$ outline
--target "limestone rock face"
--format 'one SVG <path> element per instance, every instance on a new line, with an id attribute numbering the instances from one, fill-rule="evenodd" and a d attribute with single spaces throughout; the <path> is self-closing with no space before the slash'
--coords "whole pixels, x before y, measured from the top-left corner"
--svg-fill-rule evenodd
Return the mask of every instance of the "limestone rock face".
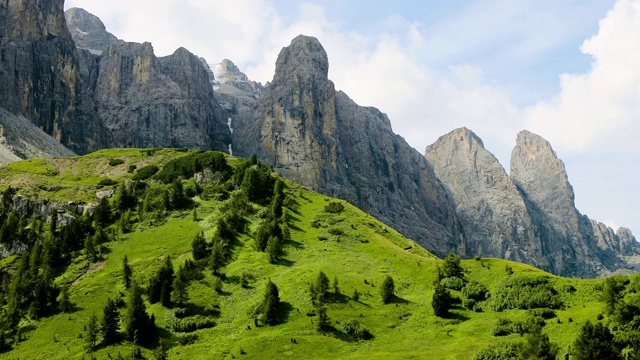
<path id="1" fill-rule="evenodd" d="M 102 54 L 97 62 L 92 62 L 86 65 L 86 73 L 92 76 L 96 74 L 95 66 L 98 66 L 95 88 L 93 95 L 101 119 L 113 137 L 113 145 L 117 147 L 180 147 L 210 149 L 226 151 L 231 141 L 229 130 L 224 120 L 226 116 L 216 100 L 211 86 L 207 69 L 198 58 L 183 48 L 178 49 L 173 55 L 157 58 L 150 43 L 141 44 L 118 41 L 107 48 Z"/>
<path id="2" fill-rule="evenodd" d="M 451 250 L 457 251 L 462 242 L 462 235 L 456 215 L 446 191 L 426 159 L 392 131 L 388 118 L 377 109 L 357 106 L 345 93 L 337 92 L 328 77 L 328 56 L 316 38 L 298 35 L 278 56 L 273 81 L 255 96 L 255 100 L 246 107 L 237 101 L 239 109 L 233 120 L 234 155 L 248 156 L 255 152 L 263 161 L 274 164 L 276 170 L 285 176 L 321 193 L 345 199 L 382 220 L 437 254 L 444 255 Z"/>
<path id="3" fill-rule="evenodd" d="M 71 8 L 66 11 L 64 15 L 69 32 L 78 48 L 89 50 L 98 55 L 110 45 L 116 42 L 117 38 L 106 30 L 105 26 L 98 17 L 80 8 Z"/>
<path id="4" fill-rule="evenodd" d="M 225 58 L 221 63 L 214 66 L 213 73 L 215 74 L 215 78 L 218 84 L 232 86 L 241 91 L 254 95 L 261 92 L 264 88 L 260 83 L 248 79 L 247 75 L 240 71 L 238 67 L 231 61 Z"/>
<path id="5" fill-rule="evenodd" d="M 462 128 L 443 136 L 427 148 L 425 155 L 432 165 L 437 176 L 446 186 L 453 198 L 457 214 L 464 230 L 465 238 L 465 255 L 471 257 L 475 254 L 487 257 L 498 257 L 532 264 L 542 268 L 548 268 L 548 263 L 542 254 L 540 246 L 534 234 L 532 222 L 523 199 L 518 190 L 496 158 L 484 148 L 482 140 L 470 130 Z"/>
<path id="6" fill-rule="evenodd" d="M 593 276 L 605 274 L 614 270 L 622 263 L 620 256 L 637 254 L 638 244 L 628 230 L 622 229 L 617 234 L 610 228 L 581 214 L 575 207 L 573 189 L 569 182 L 563 162 L 558 159 L 550 144 L 540 136 L 524 130 L 518 134 L 511 160 L 511 178 L 522 194 L 533 222 L 536 233 L 542 247 L 543 255 L 550 260 L 550 270 L 558 274 L 573 276 Z"/>
<path id="7" fill-rule="evenodd" d="M 22 116 L 17 116 L 5 110 L 0 108 L 0 164 L 16 161 L 29 158 L 54 157 L 66 157 L 75 155 L 73 152 L 35 126 L 28 120 Z"/>
<path id="8" fill-rule="evenodd" d="M 9 0 L 0 3 L 0 47 L 2 51 L 0 58 L 0 106 L 14 114 L 24 116 L 42 130 L 74 151 L 81 153 L 109 144 L 109 139 L 93 111 L 93 105 L 85 96 L 80 82 L 78 58 L 75 45 L 67 29 L 64 17 L 63 0 Z"/>

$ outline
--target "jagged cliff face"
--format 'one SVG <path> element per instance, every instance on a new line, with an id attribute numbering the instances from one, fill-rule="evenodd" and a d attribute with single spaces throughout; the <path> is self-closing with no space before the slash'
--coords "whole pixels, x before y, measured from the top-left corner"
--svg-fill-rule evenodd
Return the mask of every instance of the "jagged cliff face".
<path id="1" fill-rule="evenodd" d="M 9 0 L 0 3 L 0 47 L 2 51 L 0 55 L 0 106 L 15 114 L 24 116 L 45 132 L 77 152 L 86 152 L 109 142 L 100 124 L 95 118 L 91 102 L 86 99 L 80 86 L 79 68 L 75 46 L 66 26 L 63 14 L 63 0 Z"/>
<path id="2" fill-rule="evenodd" d="M 345 199 L 389 224 L 437 254 L 444 255 L 451 250 L 458 251 L 463 242 L 457 218 L 446 191 L 423 156 L 413 149 L 400 137 L 393 133 L 388 118 L 376 109 L 357 106 L 345 93 L 336 92 L 333 84 L 328 78 L 328 56 L 316 38 L 299 36 L 287 47 L 283 48 L 276 63 L 276 72 L 272 82 L 261 93 L 251 95 L 256 99 L 249 107 L 240 109 L 233 119 L 234 154 L 246 157 L 256 152 L 262 160 L 275 164 L 275 168 L 284 175 L 316 191 Z M 243 99 L 245 91 L 230 91 L 221 88 L 227 97 Z"/>
<path id="3" fill-rule="evenodd" d="M 89 50 L 95 54 L 99 54 L 103 51 L 110 45 L 117 42 L 117 38 L 107 31 L 101 20 L 96 16 L 87 12 L 83 9 L 77 8 L 71 8 L 64 13 L 65 19 L 70 34 L 79 49 L 84 49 Z"/>
<path id="4" fill-rule="evenodd" d="M 183 48 L 178 49 L 173 55 L 159 58 L 155 56 L 152 45 L 124 42 L 107 32 L 102 22 L 95 16 L 81 9 L 73 8 L 65 13 L 67 24 L 78 47 L 84 49 L 78 51 L 81 81 L 87 95 L 95 105 L 99 119 L 111 136 L 111 147 L 183 147 L 228 151 L 231 138 L 226 122 L 227 116 L 217 100 L 211 86 L 212 72 L 202 60 Z"/>
<path id="5" fill-rule="evenodd" d="M 443 136 L 426 149 L 425 156 L 433 166 L 435 172 L 445 185 L 453 197 L 457 214 L 464 230 L 466 256 L 477 255 L 502 258 L 529 263 L 542 268 L 549 268 L 549 263 L 543 255 L 541 247 L 534 234 L 532 220 L 526 208 L 524 200 L 518 190 L 496 158 L 484 148 L 482 140 L 470 130 L 463 127 Z"/>
<path id="6" fill-rule="evenodd" d="M 103 52 L 98 61 L 87 63 L 87 74 L 97 74 L 93 96 L 97 105 L 100 118 L 113 136 L 113 145 L 117 147 L 180 147 L 210 149 L 226 151 L 231 140 L 228 128 L 224 120 L 224 112 L 215 100 L 207 70 L 198 58 L 182 47 L 173 54 L 162 58 L 157 58 L 150 43 L 141 44 L 118 41 Z"/>

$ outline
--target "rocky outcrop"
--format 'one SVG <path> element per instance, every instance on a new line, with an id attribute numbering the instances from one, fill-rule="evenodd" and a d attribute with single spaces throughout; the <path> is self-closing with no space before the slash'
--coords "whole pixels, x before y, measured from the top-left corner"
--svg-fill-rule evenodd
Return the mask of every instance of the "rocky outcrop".
<path id="1" fill-rule="evenodd" d="M 515 147 L 512 153 L 510 175 L 523 197 L 534 224 L 535 231 L 542 247 L 543 255 L 550 259 L 551 266 L 550 270 L 558 274 L 573 276 L 593 276 L 606 273 L 614 270 L 623 263 L 618 256 L 637 254 L 638 244 L 630 233 L 624 229 L 619 230 L 620 236 L 608 227 L 581 214 L 575 207 L 573 189 L 569 182 L 563 162 L 558 159 L 550 144 L 540 136 L 523 130 L 518 134 Z"/>
<path id="2" fill-rule="evenodd" d="M 24 116 L 42 130 L 74 151 L 81 153 L 109 144 L 109 139 L 94 113 L 92 104 L 87 99 L 80 84 L 79 67 L 75 45 L 66 27 L 63 10 L 63 0 L 10 0 L 0 3 L 0 106 L 12 113 Z"/>
<path id="3" fill-rule="evenodd" d="M 88 50 L 95 54 L 101 54 L 108 46 L 117 42 L 117 37 L 106 31 L 106 27 L 98 17 L 80 8 L 71 8 L 66 11 L 64 15 L 69 32 L 78 48 Z"/>
<path id="4" fill-rule="evenodd" d="M 97 60 L 85 53 L 83 60 L 83 73 L 87 75 L 89 85 L 95 80 L 95 88 L 92 92 L 101 120 L 113 137 L 113 145 L 117 147 L 183 147 L 227 151 L 231 139 L 224 111 L 217 102 L 210 83 L 207 69 L 198 58 L 182 47 L 170 56 L 157 58 L 150 43 L 141 44 L 118 41 L 107 48 Z"/>
<path id="5" fill-rule="evenodd" d="M 523 199 L 518 190 L 496 158 L 484 148 L 482 140 L 470 130 L 462 127 L 442 137 L 426 149 L 425 156 L 433 166 L 435 173 L 452 195 L 458 217 L 464 230 L 465 240 L 465 250 L 463 254 L 469 257 L 475 254 L 487 257 L 496 257 L 529 263 L 542 268 L 548 268 L 549 263 L 543 255 L 539 243 L 534 234 L 532 222 Z"/>
<path id="6" fill-rule="evenodd" d="M 45 133 L 34 125 L 28 120 L 22 116 L 17 116 L 5 110 L 0 108 L 0 164 L 16 161 L 29 158 L 54 157 L 66 157 L 75 155 L 73 152 Z"/>
<path id="7" fill-rule="evenodd" d="M 347 200 L 392 226 L 438 255 L 444 255 L 451 250 L 458 251 L 462 243 L 462 236 L 456 215 L 446 191 L 426 159 L 392 131 L 388 117 L 376 109 L 358 106 L 345 94 L 337 91 L 328 77 L 328 56 L 316 38 L 298 35 L 278 56 L 273 81 L 261 92 L 255 95 L 256 99 L 249 107 L 239 110 L 233 121 L 234 155 L 249 156 L 254 152 L 264 161 L 274 164 L 275 169 L 283 175 L 319 192 Z"/>

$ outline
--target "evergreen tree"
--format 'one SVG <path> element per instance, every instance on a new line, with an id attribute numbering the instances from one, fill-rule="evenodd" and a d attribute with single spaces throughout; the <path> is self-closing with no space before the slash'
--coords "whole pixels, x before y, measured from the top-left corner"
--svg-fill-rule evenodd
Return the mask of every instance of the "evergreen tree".
<path id="1" fill-rule="evenodd" d="M 334 277 L 333 283 L 332 285 L 334 292 L 336 295 L 340 294 L 340 291 L 338 281 L 337 275 L 335 276 Z"/>
<path id="2" fill-rule="evenodd" d="M 210 255 L 210 252 L 208 248 L 208 244 L 205 239 L 203 232 L 199 232 L 193 240 L 191 244 L 192 250 L 192 255 L 195 260 L 199 260 L 204 259 Z"/>
<path id="3" fill-rule="evenodd" d="M 607 327 L 600 323 L 593 324 L 588 320 L 582 328 L 580 333 L 574 343 L 573 347 L 574 351 L 573 356 L 573 360 L 599 360 L 603 359 L 612 360 L 622 360 L 623 358 L 620 350 L 616 345 L 612 334 Z"/>
<path id="4" fill-rule="evenodd" d="M 324 302 L 325 296 L 329 289 L 329 279 L 324 272 L 320 271 L 316 279 L 315 283 L 311 285 L 310 290 L 311 292 L 312 302 L 320 301 L 318 302 Z"/>
<path id="5" fill-rule="evenodd" d="M 281 251 L 280 240 L 275 236 L 270 236 L 267 245 L 266 252 L 268 256 L 270 264 L 275 264 L 279 260 Z"/>
<path id="6" fill-rule="evenodd" d="M 126 311 L 125 320 L 125 329 L 127 337 L 130 341 L 136 340 L 143 343 L 151 339 L 155 333 L 155 326 L 146 311 L 146 307 L 142 298 L 142 291 L 134 280 L 129 290 L 129 294 Z"/>
<path id="7" fill-rule="evenodd" d="M 185 274 L 184 268 L 181 267 L 178 272 L 173 282 L 173 297 L 176 303 L 183 305 L 188 299 L 188 294 L 187 290 L 188 284 L 188 280 Z"/>
<path id="8" fill-rule="evenodd" d="M 542 333 L 542 329 L 538 326 L 534 326 L 532 330 L 525 337 L 525 341 L 519 346 L 519 359 L 526 360 L 555 360 L 559 349 L 558 345 L 549 341 L 549 337 L 545 334 Z"/>
<path id="9" fill-rule="evenodd" d="M 185 194 L 183 185 L 181 180 L 177 179 L 172 182 L 171 187 L 171 198 L 170 203 L 171 209 L 182 209 L 188 205 L 189 201 Z"/>
<path id="10" fill-rule="evenodd" d="M 610 277 L 606 278 L 602 294 L 602 300 L 605 304 L 605 312 L 610 315 L 614 314 L 617 305 L 623 297 L 624 285 L 620 282 L 618 277 Z"/>
<path id="11" fill-rule="evenodd" d="M 129 289 L 131 284 L 132 276 L 132 269 L 128 262 L 128 258 L 126 254 L 123 259 L 123 281 L 126 289 Z"/>
<path id="12" fill-rule="evenodd" d="M 223 266 L 224 258 L 225 258 L 224 251 L 224 246 L 220 238 L 214 238 L 214 242 L 211 254 L 209 258 L 209 266 L 212 271 L 214 275 L 218 273 L 219 269 Z"/>
<path id="13" fill-rule="evenodd" d="M 97 253 L 96 249 L 95 238 L 92 236 L 87 236 L 84 244 L 85 250 L 85 254 L 87 261 L 92 262 L 98 261 L 97 260 Z"/>
<path id="14" fill-rule="evenodd" d="M 331 323 L 330 324 L 330 319 L 327 313 L 327 311 L 326 307 L 323 303 L 319 303 L 315 308 L 317 314 L 316 319 L 316 330 L 320 332 L 322 332 L 328 329 Z"/>
<path id="15" fill-rule="evenodd" d="M 360 294 L 359 293 L 357 289 L 354 289 L 353 296 L 352 294 L 352 299 L 357 302 L 359 301 Z"/>
<path id="16" fill-rule="evenodd" d="M 58 298 L 59 309 L 64 313 L 71 311 L 72 307 L 72 305 L 69 299 L 68 286 L 63 286 L 61 289 L 60 294 Z"/>
<path id="17" fill-rule="evenodd" d="M 266 287 L 263 301 L 261 307 L 261 322 L 265 324 L 271 325 L 275 325 L 277 320 L 277 313 L 280 303 L 279 293 L 276 285 L 270 280 L 269 280 Z"/>
<path id="18" fill-rule="evenodd" d="M 388 304 L 393 299 L 395 288 L 394 281 L 392 277 L 388 275 L 387 275 L 383 281 L 383 282 L 380 289 L 382 300 L 384 304 Z"/>
<path id="19" fill-rule="evenodd" d="M 165 346 L 164 340 L 160 337 L 158 346 L 153 352 L 155 360 L 167 360 L 169 359 L 166 345 Z"/>
<path id="20" fill-rule="evenodd" d="M 137 199 L 133 191 L 133 189 L 129 189 L 124 182 L 119 182 L 118 189 L 114 198 L 114 205 L 117 209 L 122 211 L 130 209 L 135 207 Z"/>
<path id="21" fill-rule="evenodd" d="M 115 299 L 109 298 L 103 310 L 103 316 L 101 326 L 101 332 L 103 339 L 103 344 L 108 345 L 118 342 L 118 331 L 119 313 Z"/>
<path id="22" fill-rule="evenodd" d="M 170 256 L 167 256 L 160 270 L 150 281 L 148 289 L 149 301 L 152 303 L 160 302 L 165 307 L 171 307 L 171 296 L 173 289 L 174 271 Z"/>
<path id="23" fill-rule="evenodd" d="M 452 297 L 448 290 L 444 286 L 440 284 L 436 284 L 434 293 L 432 299 L 432 307 L 436 316 L 440 317 L 444 317 L 448 314 L 451 304 Z"/>
<path id="24" fill-rule="evenodd" d="M 451 252 L 450 251 L 444 260 L 444 264 L 442 270 L 444 277 L 450 277 L 463 278 L 463 270 L 460 264 L 460 258 Z"/>
<path id="25" fill-rule="evenodd" d="M 94 351 L 97 343 L 99 329 L 98 328 L 98 321 L 94 312 L 89 319 L 89 321 L 86 327 L 86 336 L 85 334 L 86 347 L 88 351 Z"/>
<path id="26" fill-rule="evenodd" d="M 110 223 L 112 210 L 107 198 L 103 196 L 100 200 L 97 206 L 94 211 L 94 216 L 93 216 L 97 226 L 101 228 L 106 226 Z"/>

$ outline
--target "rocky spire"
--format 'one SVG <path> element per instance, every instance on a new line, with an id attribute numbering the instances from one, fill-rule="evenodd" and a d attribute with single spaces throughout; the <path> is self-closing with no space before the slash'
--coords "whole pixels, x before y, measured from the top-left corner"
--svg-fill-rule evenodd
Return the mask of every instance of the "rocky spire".
<path id="1" fill-rule="evenodd" d="M 327 54 L 320 42 L 314 37 L 299 35 L 291 41 L 290 45 L 282 49 L 277 59 L 275 75 L 272 83 L 281 84 L 297 77 L 305 79 L 312 77 L 321 80 L 328 80 L 328 74 L 329 64 Z"/>
<path id="2" fill-rule="evenodd" d="M 106 30 L 106 28 L 102 21 L 96 16 L 80 8 L 70 8 L 65 13 L 65 18 L 68 29 L 75 43 L 78 48 L 90 50 L 96 53 L 103 51 L 110 45 L 116 42 L 117 38 Z"/>
<path id="3" fill-rule="evenodd" d="M 433 166 L 435 174 L 446 186 L 453 198 L 455 208 L 465 233 L 466 256 L 480 255 L 503 258 L 532 263 L 540 267 L 548 265 L 542 256 L 534 235 L 532 224 L 523 199 L 515 186 L 495 157 L 485 149 L 482 140 L 469 129 L 459 128 L 440 138 L 426 149 L 425 156 Z"/>

